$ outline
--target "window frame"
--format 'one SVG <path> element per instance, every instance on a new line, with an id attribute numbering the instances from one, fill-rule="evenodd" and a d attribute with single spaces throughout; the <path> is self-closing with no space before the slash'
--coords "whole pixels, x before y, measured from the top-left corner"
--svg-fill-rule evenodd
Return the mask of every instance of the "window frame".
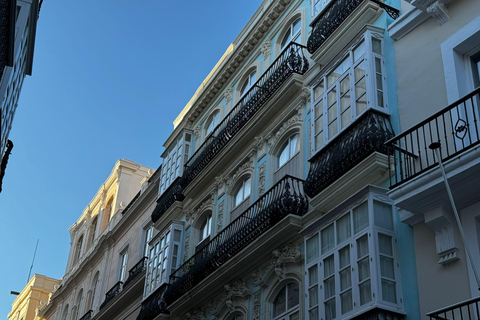
<path id="1" fill-rule="evenodd" d="M 279 40 L 280 52 L 284 50 L 288 45 L 289 43 L 293 41 L 297 43 L 302 44 L 302 23 L 303 21 L 301 15 L 296 14 L 294 18 L 291 19 L 288 28 L 281 33 L 281 36 L 279 36 Z M 295 33 L 294 31 L 294 26 L 298 21 L 298 29 Z M 298 39 L 299 37 L 300 41 L 296 41 L 293 39 Z M 286 41 L 284 40 L 287 39 Z"/>
<path id="2" fill-rule="evenodd" d="M 290 319 L 290 317 L 296 313 L 300 320 L 301 290 L 301 286 L 299 282 L 294 280 L 291 280 L 284 284 L 278 289 L 273 298 L 271 304 L 271 316 L 272 320 Z M 289 294 L 289 285 L 294 284 L 298 287 L 298 303 L 290 308 L 288 308 Z M 275 313 L 275 303 L 284 289 L 285 289 L 285 311 L 284 311 L 277 315 Z"/>
<path id="3" fill-rule="evenodd" d="M 205 122 L 204 127 L 204 140 L 212 134 L 214 130 L 218 125 L 220 122 L 220 109 L 216 108 L 218 109 L 213 110 L 210 114 Z"/>
<path id="4" fill-rule="evenodd" d="M 399 263 L 399 255 L 397 244 L 396 230 L 393 204 L 378 196 L 371 191 L 366 197 L 331 217 L 314 233 L 305 238 L 305 269 L 306 273 L 305 282 L 305 291 L 306 295 L 305 306 L 306 319 L 316 319 L 310 315 L 316 308 L 317 318 L 329 319 L 326 314 L 325 300 L 335 299 L 335 314 L 334 319 L 340 319 L 369 310 L 373 304 L 397 312 L 403 310 L 401 281 Z M 385 235 L 391 238 L 391 244 L 392 256 L 386 258 L 391 258 L 394 273 L 395 291 L 396 302 L 387 301 L 382 288 L 382 279 L 391 280 L 382 275 L 381 257 L 385 255 L 379 249 L 380 244 L 379 235 Z M 375 202 L 388 205 L 391 209 L 392 230 L 384 228 L 378 225 L 375 219 Z M 366 204 L 367 206 L 368 225 L 355 233 L 354 220 L 354 211 Z M 338 221 L 349 216 L 351 234 L 339 243 L 337 233 Z M 333 226 L 334 245 L 322 253 L 322 233 Z M 360 286 L 370 280 L 370 300 L 360 305 Z M 351 295 L 351 309 L 342 314 L 341 295 L 347 293 L 348 290 Z M 369 274 L 368 278 L 360 280 L 359 276 L 360 264 L 367 257 Z M 326 296 L 326 291 L 325 279 L 333 277 L 334 281 L 334 296 Z M 359 256 L 359 241 L 365 237 L 368 241 L 368 254 Z M 349 247 L 349 264 L 340 267 L 340 252 Z M 325 260 L 333 256 L 334 272 L 325 277 Z M 350 286 L 341 291 L 341 273 L 349 270 L 349 277 L 343 279 L 350 279 Z M 316 254 L 309 258 L 309 248 L 316 246 Z M 314 239 L 315 243 L 309 243 L 310 239 Z"/>
<path id="5" fill-rule="evenodd" d="M 312 157 L 324 148 L 340 134 L 357 121 L 360 116 L 370 109 L 375 109 L 388 114 L 388 101 L 386 71 L 384 56 L 384 40 L 382 36 L 371 30 L 366 30 L 352 42 L 348 48 L 339 54 L 331 65 L 327 66 L 311 87 L 311 109 L 312 118 L 311 125 L 312 135 L 310 146 Z M 332 84 L 328 83 L 328 77 L 347 61 L 348 65 Z M 365 96 L 365 109 L 358 111 L 358 105 L 357 99 Z M 380 41 L 381 54 L 374 52 L 373 41 Z M 342 110 L 342 98 L 349 96 L 348 109 Z M 365 92 L 357 97 L 356 90 L 361 89 L 361 81 L 365 81 Z M 354 55 L 356 50 L 364 44 L 364 52 L 356 59 Z M 342 94 L 342 83 L 348 76 L 348 89 Z M 345 124 L 342 124 L 342 115 L 348 111 L 350 115 Z M 363 76 L 357 79 L 361 73 L 355 73 L 358 67 L 363 64 Z M 381 92 L 383 106 L 378 105 L 377 92 Z M 335 121 L 336 129 L 330 133 L 329 128 Z M 377 79 L 377 74 L 381 78 L 379 83 Z M 375 65 L 378 60 L 380 65 Z M 334 94 L 335 100 L 331 101 Z"/>
<path id="6" fill-rule="evenodd" d="M 253 188 L 252 187 L 252 179 L 251 175 L 246 175 L 241 179 L 237 182 L 236 186 L 232 195 L 233 197 L 233 209 L 237 208 L 239 206 L 251 197 Z M 245 195 L 245 187 L 247 184 L 247 180 L 249 183 L 249 193 L 246 197 Z M 237 204 L 237 199 L 238 195 L 241 191 L 242 193 L 242 198 Z"/>
<path id="7" fill-rule="evenodd" d="M 128 259 L 128 246 L 127 248 L 123 250 L 120 254 L 119 263 L 120 261 L 119 268 L 119 274 L 118 281 L 122 282 L 123 284 L 127 278 L 128 269 L 127 271 Z"/>
<path id="8" fill-rule="evenodd" d="M 299 145 L 301 144 L 300 137 L 300 133 L 296 131 L 292 133 L 281 143 L 280 147 L 276 153 L 275 162 L 275 171 L 277 171 L 288 164 L 296 155 L 300 153 L 301 146 Z M 280 164 L 280 159 L 283 152 L 287 147 L 288 149 L 288 157 L 283 164 Z M 296 145 L 293 152 L 291 150 L 291 140 L 296 137 Z"/>

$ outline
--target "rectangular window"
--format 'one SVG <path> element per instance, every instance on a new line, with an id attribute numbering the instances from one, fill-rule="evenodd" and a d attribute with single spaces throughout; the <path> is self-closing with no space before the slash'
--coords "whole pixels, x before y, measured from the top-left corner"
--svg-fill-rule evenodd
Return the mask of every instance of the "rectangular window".
<path id="1" fill-rule="evenodd" d="M 316 17 L 331 1 L 332 0 L 315 0 L 311 2 L 312 6 L 312 17 Z"/>
<path id="2" fill-rule="evenodd" d="M 162 232 L 155 237 L 151 246 L 149 246 L 147 269 L 144 292 L 144 298 L 148 297 L 153 292 L 164 283 L 168 283 L 168 279 L 172 271 L 174 271 L 180 265 L 181 261 L 180 251 L 182 243 L 183 223 L 178 222 L 174 222 Z"/>
<path id="3" fill-rule="evenodd" d="M 126 250 L 125 252 L 121 254 L 120 262 L 121 260 L 120 267 L 120 274 L 119 281 L 123 282 L 126 280 L 127 268 L 128 257 L 128 253 Z"/>
<path id="4" fill-rule="evenodd" d="M 401 308 L 398 284 L 399 271 L 396 262 L 395 236 L 393 220 L 393 212 L 391 204 L 376 200 L 372 192 L 362 203 L 338 215 L 312 236 L 305 240 L 306 252 L 305 258 L 307 274 L 306 288 L 307 298 L 305 302 L 310 320 L 315 319 L 340 319 L 369 309 L 373 303 L 391 307 Z"/>
<path id="5" fill-rule="evenodd" d="M 359 42 L 354 45 L 340 56 L 340 61 L 326 71 L 312 88 L 313 98 L 311 109 L 313 116 L 312 129 L 314 136 L 311 146 L 312 154 L 321 149 L 360 116 L 367 108 L 375 108 L 386 111 L 385 81 L 382 51 L 382 40 L 374 37 L 371 31 L 367 31 Z"/>
<path id="6" fill-rule="evenodd" d="M 145 229 L 144 232 L 144 257 L 148 257 L 149 253 L 149 243 L 152 238 L 153 234 L 153 225 L 151 225 Z"/>

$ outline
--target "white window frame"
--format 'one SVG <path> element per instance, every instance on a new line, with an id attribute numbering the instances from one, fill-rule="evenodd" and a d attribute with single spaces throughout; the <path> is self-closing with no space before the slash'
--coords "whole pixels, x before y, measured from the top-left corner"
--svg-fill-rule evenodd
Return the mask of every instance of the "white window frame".
<path id="1" fill-rule="evenodd" d="M 305 290 L 306 294 L 305 307 L 307 320 L 321 318 L 327 320 L 324 301 L 331 298 L 325 296 L 324 269 L 324 260 L 334 255 L 334 268 L 335 312 L 335 319 L 344 319 L 368 310 L 375 305 L 394 312 L 403 312 L 402 295 L 395 222 L 393 214 L 393 204 L 386 201 L 384 197 L 371 192 L 366 198 L 331 218 L 316 232 L 305 239 L 305 267 L 306 273 Z M 392 238 L 392 257 L 393 261 L 396 303 L 385 301 L 382 294 L 382 278 L 388 279 L 382 273 L 380 262 L 382 254 L 379 248 L 380 241 L 378 240 L 379 234 L 387 235 Z M 357 257 L 358 240 L 366 236 L 368 241 L 369 280 L 370 284 L 371 301 L 360 305 L 358 262 L 366 256 Z M 347 292 L 349 288 L 340 293 L 340 274 L 345 268 L 340 269 L 339 258 L 340 251 L 348 247 L 350 252 L 350 265 L 350 288 L 352 296 L 352 309 L 342 314 L 341 311 L 340 294 Z M 392 206 L 392 215 L 393 231 L 375 225 L 374 201 Z M 353 211 L 366 203 L 368 207 L 368 226 L 355 233 L 353 222 Z M 337 222 L 350 214 L 351 230 L 351 235 L 340 243 L 337 243 Z M 334 225 L 334 248 L 328 248 L 323 254 L 321 240 L 323 231 Z M 309 261 L 309 247 L 306 243 L 311 240 L 316 241 L 317 251 Z M 317 318 L 310 315 L 316 308 L 319 313 Z M 310 283 L 316 269 L 317 281 Z"/>
<path id="2" fill-rule="evenodd" d="M 154 228 L 153 224 L 148 224 L 145 228 L 144 226 L 143 235 L 144 239 L 143 252 L 143 257 L 148 257 L 149 251 L 149 243 L 153 237 L 154 229 Z"/>
<path id="3" fill-rule="evenodd" d="M 276 170 L 277 170 L 288 164 L 289 161 L 297 155 L 300 151 L 300 136 L 299 132 L 294 132 L 296 133 L 291 134 L 282 144 L 277 154 L 276 159 Z M 288 148 L 288 154 L 287 159 L 283 162 L 285 163 L 280 164 L 281 155 L 286 148 Z M 292 141 L 296 136 L 296 144 L 294 149 L 292 152 Z"/>
<path id="4" fill-rule="evenodd" d="M 204 139 L 206 139 L 213 131 L 220 122 L 220 111 L 219 109 L 215 109 L 209 116 L 206 121 L 204 127 Z"/>
<path id="5" fill-rule="evenodd" d="M 213 222 L 212 213 L 209 213 L 207 217 L 205 218 L 200 227 L 200 239 L 199 243 L 208 238 L 212 233 L 212 228 Z"/>
<path id="6" fill-rule="evenodd" d="M 147 268 L 143 298 L 145 299 L 164 283 L 168 283 L 170 274 L 174 271 L 181 265 L 183 236 L 183 222 L 173 221 L 168 227 L 158 234 L 150 241 L 149 246 L 150 250 L 147 262 Z"/>
<path id="7" fill-rule="evenodd" d="M 128 269 L 127 271 L 128 260 L 128 246 L 120 255 L 120 261 L 119 280 L 121 282 L 125 282 L 125 281 L 127 278 Z"/>
<path id="8" fill-rule="evenodd" d="M 249 89 L 257 82 L 258 78 L 258 72 L 256 68 L 253 68 L 243 77 L 241 83 L 240 81 L 238 90 L 239 94 L 239 98 L 242 98 Z"/>
<path id="9" fill-rule="evenodd" d="M 271 303 L 271 312 L 273 320 L 289 320 L 292 315 L 296 314 L 300 320 L 301 289 L 299 281 L 291 281 L 284 284 L 280 289 L 275 295 Z M 288 285 L 295 283 L 298 287 L 298 304 L 288 309 L 288 299 L 289 289 Z M 285 305 L 285 311 L 277 315 L 274 315 L 275 302 L 281 292 L 285 287 L 285 298 L 286 296 Z"/>
<path id="10" fill-rule="evenodd" d="M 374 53 L 372 46 L 374 39 L 380 41 L 381 52 L 384 53 L 383 42 L 383 36 L 371 30 L 367 30 L 358 38 L 354 40 L 348 49 L 337 56 L 333 65 L 324 69 L 324 72 L 317 79 L 311 88 L 312 101 L 311 106 L 312 117 L 311 126 L 312 133 L 311 146 L 311 154 L 314 155 L 328 145 L 328 143 L 354 123 L 365 112 L 370 109 L 375 109 L 388 114 L 387 86 L 385 61 L 382 54 Z M 366 96 L 366 108 L 357 113 L 356 96 L 356 84 L 360 82 L 355 78 L 355 68 L 364 63 L 364 73 Z M 348 61 L 349 66 L 338 78 L 333 84 L 328 84 L 327 79 L 328 75 L 338 67 L 345 61 Z M 342 121 L 341 98 L 348 94 L 350 118 L 343 126 Z M 328 94 L 335 91 L 336 107 L 336 116 L 335 120 L 329 121 L 329 105 Z M 349 77 L 349 84 L 347 94 L 341 96 L 340 83 L 347 77 Z M 357 59 L 354 58 L 354 51 L 363 44 L 366 52 Z M 336 131 L 329 136 L 329 124 L 334 122 L 336 121 Z M 383 100 L 383 106 L 378 106 L 377 95 L 379 91 Z M 380 63 L 380 70 L 376 70 L 376 63 L 377 59 Z M 380 83 L 377 82 L 376 74 L 380 75 Z M 317 137 L 320 142 L 316 145 Z M 320 128 L 316 129 L 317 124 L 317 122 Z M 318 88 L 320 93 L 316 92 Z"/>
<path id="11" fill-rule="evenodd" d="M 292 21 L 289 26 L 287 30 L 282 34 L 280 42 L 279 41 L 280 47 L 280 51 L 282 51 L 287 47 L 289 43 L 293 41 L 297 43 L 301 44 L 302 30 L 302 20 L 301 16 L 296 16 Z M 298 22 L 298 29 L 295 33 L 293 28 L 296 22 Z M 284 42 L 284 41 L 285 39 L 288 39 Z"/>
<path id="12" fill-rule="evenodd" d="M 311 12 L 312 20 L 325 9 L 325 7 L 333 0 L 314 0 L 312 1 L 311 2 Z"/>
<path id="13" fill-rule="evenodd" d="M 235 208 L 251 197 L 252 193 L 252 179 L 250 175 L 249 175 L 245 177 L 237 184 L 237 188 L 235 188 L 235 191 L 233 195 L 233 208 Z M 242 198 L 238 203 L 237 200 L 237 196 L 238 196 L 241 191 L 242 193 Z M 245 195 L 245 189 L 248 184 L 249 186 L 249 191 L 248 195 Z"/>

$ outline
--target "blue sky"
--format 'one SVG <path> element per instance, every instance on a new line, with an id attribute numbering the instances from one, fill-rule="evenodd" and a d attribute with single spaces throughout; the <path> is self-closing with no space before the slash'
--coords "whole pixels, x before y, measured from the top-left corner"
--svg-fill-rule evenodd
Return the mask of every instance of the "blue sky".
<path id="1" fill-rule="evenodd" d="M 39 243 L 36 259 L 32 272 L 60 279 L 64 273 L 70 244 L 68 229 L 77 219 L 109 174 L 118 159 L 125 158 L 153 168 L 159 167 L 164 142 L 173 129 L 172 122 L 260 4 L 261 0 L 219 0 L 197 1 L 135 0 L 44 0 L 38 22 L 33 71 L 33 75 L 25 79 L 10 138 L 15 145 L 7 167 L 0 199 L 0 237 L 3 244 L 0 248 L 0 319 L 6 319 L 14 299 L 10 291 L 21 291 L 26 284 L 37 238 Z"/>

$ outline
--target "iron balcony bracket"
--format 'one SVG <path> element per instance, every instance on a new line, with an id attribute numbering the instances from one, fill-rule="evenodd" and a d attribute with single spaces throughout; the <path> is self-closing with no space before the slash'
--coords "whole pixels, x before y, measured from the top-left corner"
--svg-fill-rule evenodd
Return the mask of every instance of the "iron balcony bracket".
<path id="1" fill-rule="evenodd" d="M 385 10 L 385 11 L 391 18 L 395 20 L 396 19 L 399 17 L 399 10 L 388 5 L 378 0 L 370 0 L 380 6 L 381 8 Z"/>

